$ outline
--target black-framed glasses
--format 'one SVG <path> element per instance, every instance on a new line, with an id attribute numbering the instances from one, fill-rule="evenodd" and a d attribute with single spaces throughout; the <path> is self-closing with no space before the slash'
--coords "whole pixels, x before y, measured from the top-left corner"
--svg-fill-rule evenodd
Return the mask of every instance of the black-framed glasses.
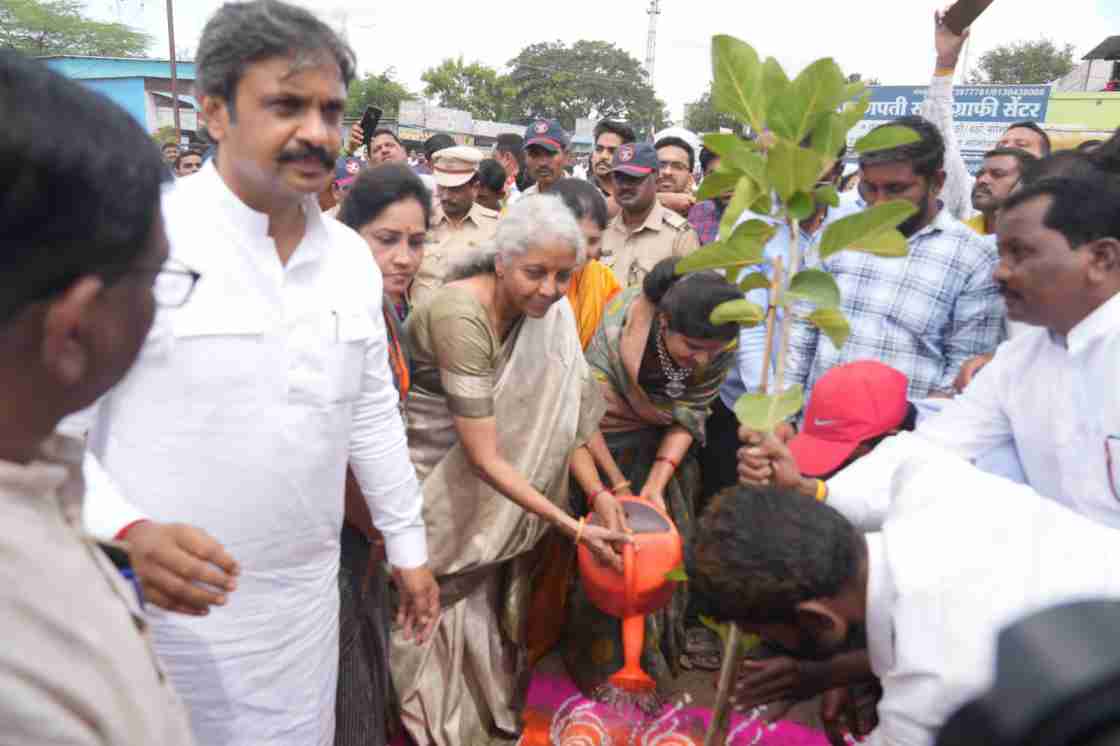
<path id="1" fill-rule="evenodd" d="M 152 287 L 153 296 L 157 305 L 166 308 L 175 308 L 180 307 L 188 301 L 202 275 L 198 272 L 175 260 L 169 260 L 159 269 L 141 267 L 125 270 L 122 275 L 155 275 Z"/>

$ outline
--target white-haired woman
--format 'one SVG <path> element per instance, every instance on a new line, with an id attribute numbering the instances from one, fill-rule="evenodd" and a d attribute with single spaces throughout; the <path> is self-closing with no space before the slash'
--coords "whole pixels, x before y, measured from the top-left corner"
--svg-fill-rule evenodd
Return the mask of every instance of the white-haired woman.
<path id="1" fill-rule="evenodd" d="M 619 544 L 628 540 L 623 532 L 583 524 L 566 512 L 569 470 L 573 460 L 586 465 L 584 487 L 592 495 L 598 477 L 586 445 L 597 430 L 605 405 L 583 356 L 573 314 L 564 297 L 573 272 L 585 256 L 584 238 L 568 208 L 555 196 L 533 196 L 514 204 L 498 226 L 492 248 L 457 270 L 431 300 L 413 311 L 406 325 L 414 371 L 406 415 L 411 455 L 422 483 L 430 566 L 440 582 L 442 613 L 436 632 L 420 646 L 394 631 L 390 662 L 404 725 L 418 745 L 454 746 L 509 742 L 521 729 L 517 704 L 527 679 L 524 647 L 531 551 L 551 527 L 590 547 L 602 561 L 620 566 Z M 599 509 L 610 512 L 612 496 L 604 490 Z"/>

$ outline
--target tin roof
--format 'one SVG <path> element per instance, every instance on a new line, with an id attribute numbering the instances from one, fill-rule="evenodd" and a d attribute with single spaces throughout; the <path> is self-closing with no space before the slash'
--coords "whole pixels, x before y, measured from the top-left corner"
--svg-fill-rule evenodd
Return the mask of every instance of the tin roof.
<path id="1" fill-rule="evenodd" d="M 1082 58 L 1084 60 L 1120 60 L 1120 35 L 1109 37 Z"/>

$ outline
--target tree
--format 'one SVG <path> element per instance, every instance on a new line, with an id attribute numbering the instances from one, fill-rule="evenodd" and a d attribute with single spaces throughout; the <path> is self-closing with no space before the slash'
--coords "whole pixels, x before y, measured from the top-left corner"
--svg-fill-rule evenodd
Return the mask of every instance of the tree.
<path id="1" fill-rule="evenodd" d="M 763 61 L 751 46 L 730 36 L 715 36 L 712 45 L 713 79 L 711 98 L 716 109 L 762 135 L 750 143 L 733 134 L 706 134 L 703 143 L 720 157 L 720 165 L 705 177 L 696 196 L 699 200 L 732 193 L 720 223 L 718 239 L 679 261 L 677 273 L 717 270 L 742 290 L 770 289 L 766 308 L 742 298 L 718 305 L 709 317 L 712 324 L 737 323 L 743 326 L 766 325 L 764 361 L 775 351 L 775 394 L 771 394 L 769 366 L 764 366 L 757 389 L 740 397 L 733 406 L 739 423 L 755 431 L 771 432 L 803 408 L 804 394 L 801 385 L 783 386 L 794 317 L 816 326 L 839 350 L 850 335 L 850 326 L 841 308 L 841 290 L 835 278 L 821 267 L 801 268 L 801 242 L 791 242 L 788 260 L 767 257 L 765 249 L 782 225 L 792 237 L 800 233 L 799 223 L 813 217 L 823 205 L 838 206 L 839 197 L 834 186 L 820 183 L 823 176 L 834 172 L 836 153 L 871 105 L 865 83 L 847 80 L 833 59 L 819 59 L 791 80 L 772 56 Z M 918 211 L 909 201 L 893 200 L 829 223 L 816 248 L 821 260 L 841 250 L 861 251 L 884 257 L 906 257 L 909 244 L 896 227 Z M 708 746 L 727 743 L 730 698 L 743 652 L 741 628 L 732 620 L 722 627 L 708 620 L 724 638 L 724 654 L 713 714 L 704 743 Z M 854 143 L 857 154 L 891 148 L 918 140 L 916 131 L 894 125 L 873 131 Z M 750 211 L 761 217 L 739 222 Z"/>
<path id="2" fill-rule="evenodd" d="M 346 115 L 350 117 L 360 117 L 368 105 L 375 105 L 382 109 L 386 117 L 396 117 L 400 101 L 416 97 L 406 87 L 395 79 L 395 71 L 391 66 L 378 75 L 368 74 L 364 77 L 353 81 L 349 88 L 346 106 Z"/>
<path id="3" fill-rule="evenodd" d="M 717 132 L 724 128 L 738 131 L 739 123 L 731 116 L 720 112 L 713 106 L 711 90 L 702 95 L 699 99 L 686 105 L 685 128 L 698 133 Z"/>
<path id="4" fill-rule="evenodd" d="M 82 3 L 78 0 L 0 0 L 0 47 L 14 48 L 33 56 L 58 55 L 81 55 L 119 57 L 143 56 L 151 42 L 151 38 L 146 34 L 119 23 L 106 23 L 89 19 L 82 15 Z"/>
<path id="5" fill-rule="evenodd" d="M 969 82 L 973 84 L 987 83 L 996 84 L 1039 84 L 1051 82 L 1068 74 L 1074 67 L 1074 44 L 1067 44 L 1060 48 L 1051 40 L 1044 38 L 1036 41 L 1021 41 L 999 46 L 983 54 L 978 64 L 969 77 Z"/>
<path id="6" fill-rule="evenodd" d="M 446 58 L 439 66 L 427 69 L 420 77 L 426 85 L 424 92 L 425 97 L 435 98 L 440 106 L 468 111 L 477 119 L 492 121 L 507 121 L 521 118 L 515 104 L 516 90 L 508 76 L 502 75 L 496 70 L 479 62 L 465 63 L 461 55 L 458 59 Z"/>
<path id="7" fill-rule="evenodd" d="M 669 117 L 663 102 L 657 98 L 639 61 L 630 54 L 608 42 L 582 40 L 569 47 L 561 42 L 531 44 L 507 64 L 510 68 L 509 79 L 516 91 L 516 108 L 523 120 L 539 117 L 557 118 L 566 129 L 574 130 L 576 119 L 582 117 L 619 119 L 629 122 L 640 130 L 666 127 Z"/>

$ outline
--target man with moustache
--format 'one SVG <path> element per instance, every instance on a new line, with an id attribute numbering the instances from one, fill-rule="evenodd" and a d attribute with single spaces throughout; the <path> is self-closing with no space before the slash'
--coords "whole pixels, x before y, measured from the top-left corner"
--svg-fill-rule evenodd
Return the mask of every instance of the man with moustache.
<path id="1" fill-rule="evenodd" d="M 525 196 L 541 193 L 547 193 L 553 184 L 566 176 L 570 137 L 557 120 L 538 119 L 527 127 L 524 139 L 524 151 L 527 169 L 537 182 L 521 193 Z"/>
<path id="2" fill-rule="evenodd" d="M 786 445 L 774 438 L 743 432 L 749 446 L 739 451 L 739 478 L 752 483 L 770 483 L 824 499 L 858 527 L 873 531 L 881 524 L 890 504 L 890 483 L 900 466 L 938 447 L 969 461 L 997 447 L 1012 445 L 1018 453 L 1027 483 L 1038 493 L 1107 526 L 1120 527 L 1120 369 L 1120 211 L 1120 181 L 1113 175 L 1091 171 L 1076 176 L 1045 179 L 1015 192 L 1000 211 L 997 227 L 999 261 L 993 275 L 1005 300 L 1008 319 L 1034 325 L 999 347 L 995 355 L 961 394 L 946 403 L 941 412 L 921 421 L 913 433 L 896 435 L 824 483 L 803 480 Z"/>
<path id="3" fill-rule="evenodd" d="M 615 155 L 612 166 L 616 198 L 621 208 L 621 213 L 611 221 L 604 234 L 602 262 L 610 268 L 624 287 L 638 285 L 655 265 L 664 258 L 684 256 L 699 248 L 699 240 L 686 219 L 663 206 L 657 198 L 659 154 L 651 144 L 623 144 Z"/>
<path id="4" fill-rule="evenodd" d="M 909 379 L 908 396 L 913 400 L 926 398 L 932 393 L 952 391 L 953 382 L 964 361 L 994 349 L 1004 335 L 1004 309 L 992 274 L 997 262 L 995 246 L 952 217 L 937 198 L 945 179 L 943 140 L 934 125 L 919 117 L 906 117 L 882 126 L 910 127 L 921 139 L 908 145 L 862 155 L 860 163 L 860 194 L 870 207 L 897 199 L 910 201 L 918 211 L 898 227 L 908 240 L 908 256 L 903 259 L 887 258 L 856 251 L 842 251 L 827 258 L 822 265 L 837 281 L 842 297 L 841 308 L 851 327 L 850 337 L 839 350 L 806 319 L 796 318 L 791 337 L 785 384 L 800 385 L 810 394 L 814 382 L 834 366 L 862 359 L 875 359 L 900 371 Z"/>
<path id="5" fill-rule="evenodd" d="M 975 182 L 966 165 L 954 130 L 953 83 L 956 68 L 969 32 L 959 35 L 943 23 L 943 14 L 938 11 L 935 15 L 935 37 L 936 65 L 934 75 L 919 113 L 937 127 L 944 138 L 946 147 L 945 164 L 946 176 L 941 198 L 950 213 L 963 221 L 972 216 L 972 208 L 969 201 Z M 996 148 L 1014 148 L 1026 151 L 1038 159 L 1048 156 L 1051 151 L 1050 137 L 1036 121 L 1020 121 L 1008 126 L 997 143 Z"/>
<path id="6" fill-rule="evenodd" d="M 1015 148 L 997 148 L 985 154 L 982 167 L 977 174 L 971 197 L 973 207 L 978 214 L 964 223 L 981 235 L 991 235 L 995 232 L 996 215 L 999 209 L 1019 183 L 1025 168 L 1038 159 L 1026 151 Z"/>
<path id="7" fill-rule="evenodd" d="M 481 151 L 469 146 L 454 146 L 437 151 L 433 156 L 433 175 L 437 188 L 439 205 L 432 217 L 422 262 L 411 288 L 410 303 L 415 306 L 429 299 L 433 293 L 441 287 L 448 272 L 454 265 L 473 253 L 496 233 L 499 214 L 475 202 L 479 187 L 478 170 L 482 157 Z"/>
<path id="8" fill-rule="evenodd" d="M 622 145 L 633 143 L 637 140 L 634 131 L 629 125 L 614 120 L 604 119 L 597 124 L 594 133 L 594 148 L 591 155 L 591 177 L 593 182 L 603 195 L 607 205 L 609 218 L 615 217 L 620 209 L 614 197 L 614 183 L 611 170 L 614 155 Z"/>
<path id="9" fill-rule="evenodd" d="M 315 197 L 329 184 L 339 146 L 347 85 L 354 75 L 354 54 L 336 34 L 308 11 L 274 0 L 224 4 L 208 21 L 198 45 L 196 89 L 219 152 L 199 173 L 164 194 L 162 207 L 173 258 L 202 274 L 190 304 L 158 314 L 134 368 L 91 412 L 90 447 L 129 499 L 154 520 L 176 520 L 198 526 L 221 541 L 242 564 L 236 594 L 204 616 L 150 613 L 156 650 L 186 702 L 197 741 L 212 746 L 327 746 L 333 742 L 338 660 L 338 568 L 347 464 L 354 473 L 385 548 L 402 599 L 398 619 L 406 636 L 426 637 L 438 619 L 438 589 L 426 565 L 427 551 L 419 486 L 411 464 L 388 363 L 382 305 L 382 278 L 364 240 L 343 224 L 322 216 Z"/>

